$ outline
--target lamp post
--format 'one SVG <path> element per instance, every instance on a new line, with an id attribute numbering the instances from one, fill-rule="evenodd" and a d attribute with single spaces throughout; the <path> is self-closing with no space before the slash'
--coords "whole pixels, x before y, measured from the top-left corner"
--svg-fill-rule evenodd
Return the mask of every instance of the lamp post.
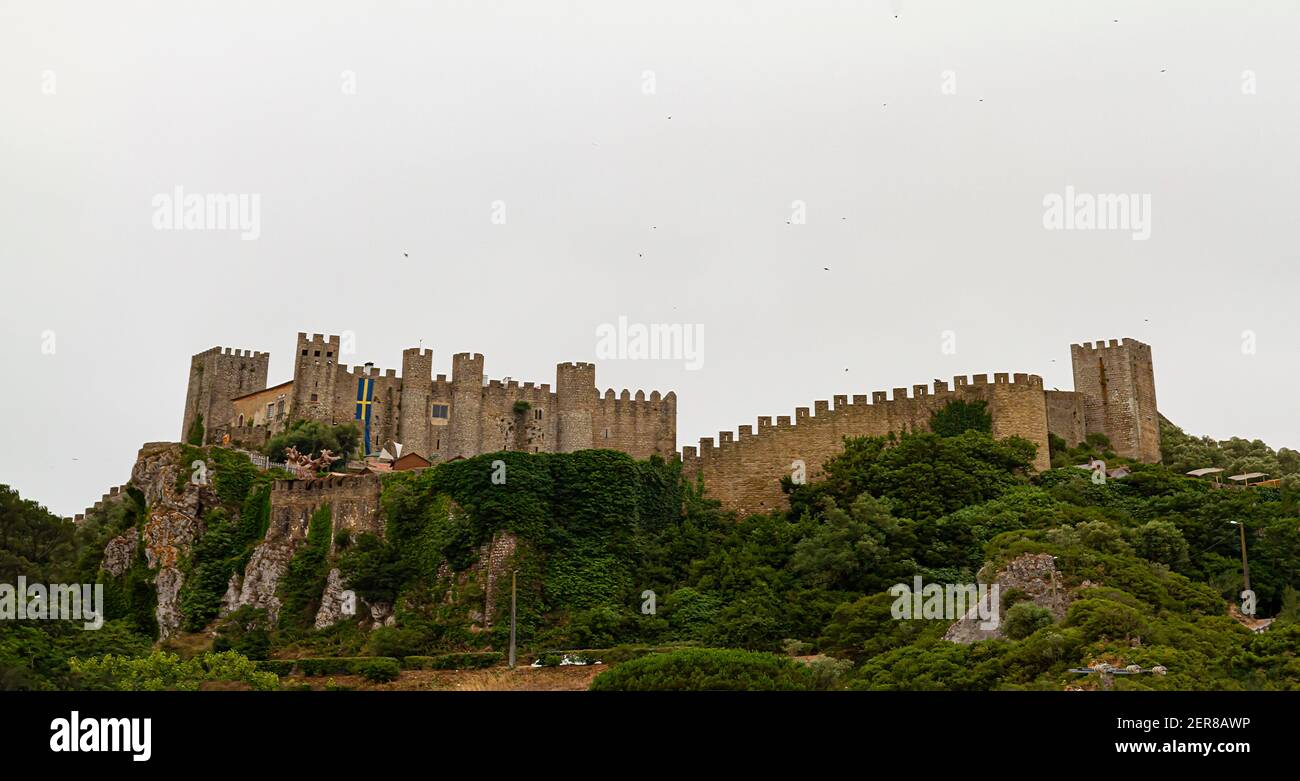
<path id="1" fill-rule="evenodd" d="M 509 657 L 508 661 L 510 669 L 514 669 L 516 665 L 516 590 L 517 570 L 512 570 L 511 616 L 510 631 Z"/>
<path id="2" fill-rule="evenodd" d="M 1243 573 L 1244 591 L 1251 591 L 1249 575 L 1246 538 L 1244 522 L 1233 521 L 1229 521 L 1229 523 L 1238 527 L 1240 532 L 1240 541 Z"/>

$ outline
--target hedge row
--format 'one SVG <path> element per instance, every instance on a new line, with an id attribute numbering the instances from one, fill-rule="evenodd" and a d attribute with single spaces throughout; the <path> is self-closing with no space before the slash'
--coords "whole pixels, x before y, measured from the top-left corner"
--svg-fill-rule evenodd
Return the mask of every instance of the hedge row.
<path id="1" fill-rule="evenodd" d="M 558 650 L 542 652 L 536 656 L 543 666 L 551 666 L 558 665 L 563 656 L 567 656 L 574 662 L 593 664 L 598 661 L 607 664 L 617 664 L 640 658 L 651 654 L 672 652 L 690 646 L 689 644 L 666 646 L 638 645 L 628 644 L 608 648 L 594 649 Z"/>
<path id="2" fill-rule="evenodd" d="M 296 672 L 305 676 L 342 675 L 364 675 L 372 678 L 378 670 L 394 669 L 399 670 L 401 665 L 395 657 L 320 657 L 283 660 L 270 660 L 258 662 L 258 668 L 284 676 Z"/>
<path id="3" fill-rule="evenodd" d="M 406 669 L 441 670 L 477 669 L 490 667 L 497 664 L 503 660 L 504 656 L 501 652 L 467 652 L 463 653 L 450 653 L 431 656 L 407 656 L 402 658 L 402 666 Z"/>

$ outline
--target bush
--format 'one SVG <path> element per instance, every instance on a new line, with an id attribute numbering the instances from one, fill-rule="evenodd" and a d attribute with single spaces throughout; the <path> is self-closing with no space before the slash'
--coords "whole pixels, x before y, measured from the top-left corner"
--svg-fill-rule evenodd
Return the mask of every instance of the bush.
<path id="1" fill-rule="evenodd" d="M 358 673 L 368 680 L 374 682 L 389 682 L 399 677 L 401 669 L 397 659 L 377 657 L 365 661 L 359 665 L 357 669 Z"/>
<path id="2" fill-rule="evenodd" d="M 213 645 L 213 650 L 219 652 L 230 650 L 235 651 L 250 659 L 263 660 L 267 657 L 271 643 L 267 613 L 264 609 L 254 608 L 250 605 L 244 605 L 226 617 L 219 623 Z"/>
<path id="3" fill-rule="evenodd" d="M 274 673 L 258 668 L 257 664 L 235 652 L 209 653 L 183 661 L 177 655 L 155 650 L 150 656 L 136 658 L 108 655 L 81 660 L 74 657 L 68 662 L 74 676 L 86 689 L 125 691 L 195 691 L 205 682 L 217 681 L 246 683 L 255 690 L 270 690 L 278 687 L 278 678 Z"/>
<path id="4" fill-rule="evenodd" d="M 430 640 L 424 633 L 414 629 L 402 629 L 384 626 L 374 629 L 371 633 L 367 643 L 366 648 L 373 656 L 379 656 L 400 658 L 414 656 L 427 649 Z"/>
<path id="5" fill-rule="evenodd" d="M 363 671 L 370 662 L 377 660 L 384 660 L 393 663 L 387 667 L 397 666 L 400 671 L 400 664 L 397 659 L 389 657 L 321 657 L 319 658 L 302 658 L 295 660 L 295 666 L 303 675 L 311 677 L 326 675 L 365 675 Z"/>
<path id="6" fill-rule="evenodd" d="M 344 423 L 331 426 L 318 421 L 297 420 L 283 432 L 271 438 L 263 449 L 263 453 L 273 460 L 280 461 L 284 460 L 286 448 L 293 446 L 302 454 L 317 454 L 323 449 L 329 449 L 336 457 L 335 464 L 346 461 L 358 448 L 360 441 L 360 431 L 354 423 Z"/>
<path id="7" fill-rule="evenodd" d="M 1054 620 L 1052 613 L 1047 609 L 1029 601 L 1022 601 L 1016 603 L 1009 608 L 1002 623 L 1003 633 L 1011 639 L 1019 640 L 1029 636 L 1041 628 L 1052 624 Z"/>
<path id="8" fill-rule="evenodd" d="M 497 664 L 503 660 L 504 656 L 501 652 L 469 652 L 465 653 L 453 653 L 430 656 L 407 656 L 402 659 L 402 666 L 407 669 L 438 670 L 480 669 L 490 667 Z"/>
<path id="9" fill-rule="evenodd" d="M 651 655 L 630 661 L 604 672 L 595 678 L 589 688 L 593 691 L 687 691 L 710 690 L 750 691 L 796 691 L 817 689 L 817 675 L 807 666 L 786 658 L 767 653 L 711 648 L 696 648 Z"/>

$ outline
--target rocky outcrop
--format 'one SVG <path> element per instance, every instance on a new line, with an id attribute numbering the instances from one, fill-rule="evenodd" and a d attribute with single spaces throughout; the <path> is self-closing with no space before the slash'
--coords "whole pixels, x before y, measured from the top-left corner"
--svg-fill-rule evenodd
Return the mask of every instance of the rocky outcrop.
<path id="1" fill-rule="evenodd" d="M 101 568 L 114 577 L 121 577 L 132 565 L 138 544 L 138 533 L 134 527 L 107 542 Z"/>
<path id="2" fill-rule="evenodd" d="M 276 593 L 281 579 L 287 571 L 289 563 L 298 546 L 292 539 L 265 540 L 255 548 L 240 582 L 238 596 L 233 599 L 223 614 L 247 605 L 266 610 L 269 620 L 273 623 L 277 621 L 281 603 Z"/>
<path id="3" fill-rule="evenodd" d="M 148 514 L 139 529 L 133 528 L 107 542 L 101 566 L 110 576 L 120 577 L 128 571 L 135 560 L 138 545 L 142 544 L 147 567 L 155 572 L 154 579 L 157 596 L 156 616 L 161 640 L 174 635 L 180 628 L 179 593 L 185 577 L 179 565 L 189 554 L 194 544 L 204 533 L 202 510 L 218 503 L 208 478 L 215 466 L 209 461 L 197 466 L 184 464 L 182 446 L 174 443 L 148 443 L 140 449 L 127 486 L 139 490 Z M 124 490 L 114 493 L 120 496 L 127 495 Z"/>
<path id="4" fill-rule="evenodd" d="M 346 592 L 340 571 L 336 568 L 332 568 L 328 574 L 326 587 L 322 595 L 321 604 L 316 616 L 314 626 L 318 629 L 326 628 L 335 624 L 348 615 L 345 611 L 347 601 Z M 351 602 L 352 613 L 355 614 L 355 597 Z"/>
<path id="5" fill-rule="evenodd" d="M 1009 562 L 998 572 L 991 582 L 999 587 L 995 590 L 989 588 L 989 594 L 1004 596 L 1013 589 L 1023 592 L 1028 600 L 1051 611 L 1055 620 L 1060 621 L 1064 616 L 1071 600 L 1056 569 L 1054 558 L 1049 554 L 1025 554 Z M 981 627 L 980 606 L 976 606 L 950 626 L 943 639 L 953 642 L 967 644 L 1003 636 L 1001 619 L 996 628 L 986 629 Z M 999 619 L 1005 618 L 999 606 Z M 988 614 L 988 606 L 984 605 L 984 612 Z"/>

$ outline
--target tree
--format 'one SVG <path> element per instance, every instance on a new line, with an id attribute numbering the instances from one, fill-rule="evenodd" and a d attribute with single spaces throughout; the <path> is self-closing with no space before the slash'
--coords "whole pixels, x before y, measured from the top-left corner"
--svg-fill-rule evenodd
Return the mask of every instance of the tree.
<path id="1" fill-rule="evenodd" d="M 845 451 L 825 463 L 826 485 L 798 486 L 792 490 L 791 505 L 796 506 L 805 491 L 829 493 L 842 506 L 850 505 L 862 492 L 891 499 L 897 516 L 921 520 L 935 518 L 964 507 L 992 499 L 1014 486 L 1024 482 L 1024 475 L 1034 460 L 1036 445 L 1017 436 L 999 440 L 985 433 L 967 431 L 957 436 L 943 437 L 930 432 L 886 437 L 845 438 Z"/>
<path id="2" fill-rule="evenodd" d="M 790 564 L 792 571 L 809 578 L 816 585 L 830 589 L 861 591 L 867 586 L 866 581 L 876 574 L 886 553 L 886 531 L 898 523 L 890 516 L 888 502 L 863 493 L 846 512 L 832 503 L 825 512 L 825 521 L 814 534 L 801 540 L 796 546 Z"/>
<path id="3" fill-rule="evenodd" d="M 271 438 L 263 450 L 264 454 L 273 459 L 283 459 L 285 450 L 292 446 L 304 454 L 317 454 L 323 449 L 329 449 L 336 457 L 335 463 L 344 462 L 358 449 L 360 433 L 355 424 L 347 423 L 330 426 L 319 421 L 297 420 L 285 431 Z"/>
<path id="4" fill-rule="evenodd" d="M 1029 636 L 1041 628 L 1053 624 L 1053 615 L 1049 610 L 1030 601 L 1023 601 L 1015 604 L 1008 610 L 1002 624 L 1003 634 L 1012 639 L 1019 640 Z"/>
<path id="5" fill-rule="evenodd" d="M 1146 559 L 1167 565 L 1172 568 L 1178 568 L 1186 565 L 1188 558 L 1188 545 L 1182 533 L 1172 521 L 1157 519 L 1148 522 L 1134 531 L 1133 545 L 1137 554 Z"/>

